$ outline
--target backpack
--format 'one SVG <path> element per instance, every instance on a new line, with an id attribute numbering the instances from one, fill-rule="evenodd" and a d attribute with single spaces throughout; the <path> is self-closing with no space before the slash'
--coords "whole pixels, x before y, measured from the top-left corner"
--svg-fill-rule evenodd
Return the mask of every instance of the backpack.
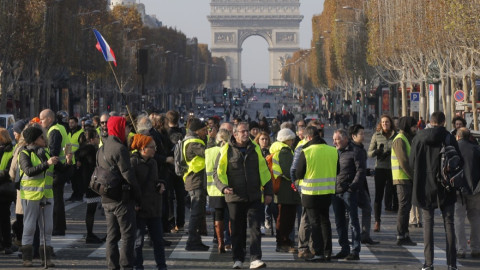
<path id="1" fill-rule="evenodd" d="M 120 173 L 117 166 L 113 166 L 106 160 L 103 146 L 97 151 L 97 163 L 89 183 L 89 188 L 93 191 L 99 195 L 119 202 L 122 198 L 123 182 L 123 178 Z M 98 158 L 101 150 L 102 152 L 103 158 L 110 167 L 106 169 L 102 167 L 98 164 Z"/>
<path id="2" fill-rule="evenodd" d="M 442 146 L 440 153 L 440 174 L 438 178 L 443 187 L 448 191 L 453 190 L 459 191 L 463 195 L 467 195 L 472 194 L 464 175 L 463 166 L 461 162 L 461 158 L 454 146 L 450 145 L 450 143 L 446 143 L 451 141 L 449 139 L 451 135 L 446 137 L 446 141 Z"/>
<path id="3" fill-rule="evenodd" d="M 270 154 L 266 156 L 267 165 L 268 167 L 271 175 L 273 190 L 274 194 L 277 194 L 280 188 L 281 178 L 282 177 L 281 175 L 276 178 L 274 176 L 272 168 L 273 164 L 273 155 L 275 154 Z"/>
<path id="4" fill-rule="evenodd" d="M 185 141 L 193 137 L 189 136 L 188 136 L 183 139 L 178 140 L 174 147 L 174 158 L 175 174 L 178 176 L 183 176 L 187 172 L 188 168 L 185 157 L 183 155 L 183 146 Z"/>

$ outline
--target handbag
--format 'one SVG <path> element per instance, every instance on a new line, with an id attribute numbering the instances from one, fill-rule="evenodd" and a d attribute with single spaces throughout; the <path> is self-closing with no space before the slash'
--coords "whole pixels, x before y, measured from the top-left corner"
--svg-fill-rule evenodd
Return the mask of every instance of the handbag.
<path id="1" fill-rule="evenodd" d="M 98 157 L 100 149 L 97 154 L 97 165 L 95 168 L 90 181 L 89 186 L 90 189 L 101 196 L 106 197 L 113 200 L 120 201 L 122 198 L 122 186 L 123 178 L 120 176 L 116 167 L 111 165 L 106 159 L 103 152 L 103 158 L 108 165 L 110 166 L 108 170 L 98 165 Z M 102 153 L 103 151 L 103 147 L 101 147 Z"/>

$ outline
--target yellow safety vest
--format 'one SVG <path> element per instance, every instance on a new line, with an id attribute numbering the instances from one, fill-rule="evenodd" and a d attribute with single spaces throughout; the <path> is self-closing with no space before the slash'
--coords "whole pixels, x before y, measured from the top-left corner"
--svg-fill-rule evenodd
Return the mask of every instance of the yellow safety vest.
<path id="1" fill-rule="evenodd" d="M 65 145 L 69 143 L 69 137 L 63 125 L 57 123 L 57 124 L 54 125 L 50 127 L 50 128 L 48 131 L 47 136 L 49 136 L 52 130 L 58 130 L 61 134 L 62 138 L 61 147 L 61 151 L 59 155 L 59 159 L 64 165 L 66 161 L 66 159 L 64 149 L 65 149 Z"/>
<path id="2" fill-rule="evenodd" d="M 398 159 L 395 152 L 393 148 L 392 147 L 391 160 L 392 178 L 395 180 L 411 180 L 405 172 L 400 166 Z M 400 133 L 394 138 L 393 142 L 398 139 L 402 139 L 404 142 L 406 146 L 407 153 L 407 157 L 411 156 L 410 155 L 411 147 L 409 142 L 405 135 L 401 133 Z"/>
<path id="3" fill-rule="evenodd" d="M 272 144 L 269 150 L 272 155 L 273 153 L 272 164 L 272 171 L 275 178 L 276 180 L 281 174 L 282 176 L 283 172 L 280 165 L 279 158 L 279 154 L 281 150 L 282 149 L 286 147 L 289 148 L 293 156 L 293 152 L 290 147 L 286 144 L 282 142 L 277 141 Z M 291 177 L 285 176 L 289 179 Z"/>
<path id="4" fill-rule="evenodd" d="M 71 133 L 67 136 L 69 136 L 70 143 L 72 147 L 72 153 L 74 153 L 78 150 L 79 146 L 79 138 L 80 136 L 84 131 L 81 129 L 76 132 L 72 134 Z"/>
<path id="5" fill-rule="evenodd" d="M 217 157 L 220 152 L 221 147 L 217 146 L 209 148 L 205 150 L 205 165 L 207 180 L 207 190 L 208 196 L 224 196 L 219 189 L 215 185 L 213 176 L 215 168 L 214 166 Z"/>
<path id="6" fill-rule="evenodd" d="M 101 129 L 99 126 L 96 130 L 100 139 L 99 145 L 99 149 L 103 144 L 103 140 Z"/>
<path id="7" fill-rule="evenodd" d="M 203 140 L 196 138 L 190 138 L 192 139 L 187 139 L 183 144 L 183 150 L 182 148 L 183 154 L 183 158 L 184 156 L 188 168 L 187 172 L 184 174 L 183 179 L 185 181 L 187 176 L 192 172 L 197 173 L 204 169 L 205 169 L 205 158 L 199 156 L 195 156 L 192 160 L 188 161 L 187 162 L 186 155 L 186 148 L 189 143 L 193 143 L 194 142 L 199 143 L 205 146 L 205 144 Z"/>
<path id="8" fill-rule="evenodd" d="M 27 176 L 23 171 L 19 162 L 20 166 L 20 173 L 21 177 L 20 188 L 20 193 L 21 199 L 30 200 L 40 200 L 44 197 L 49 198 L 53 198 L 53 192 L 52 187 L 53 183 L 54 165 L 49 166 L 47 170 L 43 172 L 33 176 Z M 30 152 L 26 150 L 21 151 L 30 156 L 32 165 L 34 167 L 39 165 L 42 163 L 38 156 L 34 152 Z M 47 160 L 50 156 L 47 150 L 46 154 Z"/>
<path id="9" fill-rule="evenodd" d="M 303 139 L 300 141 L 299 142 L 295 148 L 296 149 L 301 146 L 305 145 L 307 143 L 306 139 Z"/>
<path id="10" fill-rule="evenodd" d="M 223 184 L 228 185 L 227 169 L 228 167 L 228 152 L 229 144 L 225 144 L 220 150 L 220 154 L 219 163 L 217 169 L 217 175 L 219 179 Z M 258 157 L 258 163 L 259 173 L 261 181 L 261 187 L 265 186 L 267 182 L 271 180 L 271 176 L 266 161 L 261 152 L 261 150 L 258 144 L 254 143 L 256 152 Z M 262 199 L 263 201 L 263 196 Z"/>
<path id="11" fill-rule="evenodd" d="M 0 170 L 6 170 L 9 162 L 12 158 L 13 154 L 13 149 L 12 151 L 6 152 L 4 152 L 2 158 L 0 162 Z"/>
<path id="12" fill-rule="evenodd" d="M 303 149 L 306 160 L 306 172 L 303 180 L 299 184 L 301 187 L 302 194 L 309 195 L 318 195 L 335 194 L 335 185 L 337 172 L 338 152 L 334 147 L 323 144 L 315 144 Z"/>

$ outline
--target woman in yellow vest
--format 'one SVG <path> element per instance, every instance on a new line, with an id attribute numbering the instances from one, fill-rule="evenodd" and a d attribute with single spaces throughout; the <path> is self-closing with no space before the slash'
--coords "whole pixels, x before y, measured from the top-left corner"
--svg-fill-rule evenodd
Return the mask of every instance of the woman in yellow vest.
<path id="1" fill-rule="evenodd" d="M 213 176 L 216 170 L 215 166 L 215 162 L 220 152 L 221 147 L 228 141 L 231 136 L 231 134 L 228 130 L 224 129 L 220 129 L 216 135 L 216 146 L 206 149 L 205 154 L 206 171 L 207 181 L 207 191 L 209 198 L 210 207 L 214 208 L 215 210 L 214 218 L 215 232 L 217 236 L 218 246 L 218 253 L 225 253 L 224 224 L 225 226 L 225 210 L 228 209 L 226 204 L 224 195 L 221 192 L 216 186 L 214 180 Z"/>
<path id="2" fill-rule="evenodd" d="M 0 230 L 2 237 L 2 244 L 5 254 L 12 254 L 12 239 L 11 235 L 10 212 L 10 207 L 16 196 L 16 191 L 9 177 L 9 168 L 11 163 L 13 150 L 13 144 L 8 132 L 5 128 L 0 128 L 0 198 Z"/>
<path id="3" fill-rule="evenodd" d="M 50 260 L 53 252 L 51 245 L 51 239 L 53 227 L 53 189 L 52 191 L 53 179 L 54 165 L 58 164 L 62 166 L 58 156 L 51 157 L 46 149 L 47 142 L 43 130 L 37 127 L 29 127 L 23 131 L 23 136 L 26 143 L 26 146 L 19 155 L 20 175 L 20 194 L 24 211 L 24 227 L 22 239 L 22 250 L 23 266 L 28 267 L 32 267 L 33 247 L 32 247 L 37 221 L 39 226 L 41 243 L 40 250 L 40 255 L 50 268 L 55 266 Z M 43 243 L 44 239 L 47 243 L 46 258 L 44 258 Z M 72 156 L 71 153 L 65 157 L 69 165 L 72 161 Z"/>

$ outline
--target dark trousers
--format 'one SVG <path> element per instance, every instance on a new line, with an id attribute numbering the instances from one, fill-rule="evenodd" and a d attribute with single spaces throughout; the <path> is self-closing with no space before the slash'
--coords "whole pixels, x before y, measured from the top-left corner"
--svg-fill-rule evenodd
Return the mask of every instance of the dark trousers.
<path id="1" fill-rule="evenodd" d="M 331 202 L 331 195 L 318 195 L 317 207 L 313 208 L 306 208 L 306 211 L 311 228 L 311 236 L 313 243 L 312 245 L 316 255 L 331 256 L 332 252 L 332 236 L 331 225 L 329 217 L 329 209 Z"/>
<path id="2" fill-rule="evenodd" d="M 172 174 L 171 178 L 171 185 L 169 188 L 169 198 L 170 224 L 175 225 L 179 227 L 184 227 L 185 221 L 185 198 L 186 194 L 184 182 L 182 178 Z M 176 209 L 174 204 L 173 200 L 177 201 L 176 202 Z"/>
<path id="3" fill-rule="evenodd" d="M 396 185 L 397 190 L 397 194 L 399 206 L 397 217 L 397 239 L 403 239 L 409 235 L 409 228 L 408 230 L 410 212 L 412 205 L 411 200 L 412 202 L 412 190 L 413 186 L 411 180 L 405 180 L 406 184 L 400 184 Z"/>
<path id="4" fill-rule="evenodd" d="M 276 225 L 276 238 L 277 246 L 293 246 L 293 242 L 290 239 L 290 234 L 293 230 L 295 223 L 297 205 L 278 204 L 278 215 Z"/>
<path id="5" fill-rule="evenodd" d="M 65 214 L 64 193 L 64 188 L 66 181 L 66 174 L 56 171 L 55 170 L 55 174 L 53 184 L 54 203 L 53 216 L 53 232 L 56 233 L 64 234 L 66 229 L 66 218 Z"/>
<path id="6" fill-rule="evenodd" d="M 443 207 L 442 214 L 443 219 L 446 238 L 446 247 L 447 265 L 451 266 L 456 267 L 456 243 L 454 225 L 454 204 Z M 423 210 L 424 226 L 424 247 L 425 264 L 429 266 L 433 265 L 434 251 L 434 236 L 433 232 L 434 222 L 434 209 L 429 210 Z"/>
<path id="7" fill-rule="evenodd" d="M 200 188 L 189 191 L 189 193 L 191 200 L 191 208 L 189 226 L 188 231 L 188 235 L 187 246 L 192 246 L 202 244 L 201 236 L 200 235 L 199 230 L 203 221 L 203 218 L 205 218 L 206 196 L 206 192 L 204 188 Z"/>
<path id="8" fill-rule="evenodd" d="M 385 204 L 386 208 L 392 209 L 399 206 L 396 197 L 396 193 L 393 192 L 393 182 L 391 169 L 383 169 L 379 168 L 375 170 L 375 199 L 374 203 L 375 221 L 377 222 L 381 222 L 382 201 L 385 194 Z M 396 204 L 392 201 L 397 201 Z"/>
<path id="9" fill-rule="evenodd" d="M 372 208 L 370 195 L 367 189 L 363 188 L 361 188 L 358 192 L 359 196 L 358 203 L 358 207 L 361 208 L 362 215 L 361 226 L 361 238 L 362 240 L 366 240 L 370 238 L 371 218 Z"/>
<path id="10" fill-rule="evenodd" d="M 348 238 L 348 225 L 346 219 L 347 213 L 349 217 L 349 223 L 352 233 L 352 253 L 359 255 L 361 247 L 360 242 L 360 228 L 358 214 L 358 192 L 356 191 L 351 193 L 347 191 L 341 194 L 337 194 L 333 197 L 332 202 L 333 208 L 335 215 L 336 228 L 339 239 L 338 240 L 342 250 L 341 251 L 346 253 L 350 253 L 350 246 Z"/>
<path id="11" fill-rule="evenodd" d="M 106 256 L 108 269 L 133 269 L 135 255 L 134 250 L 136 231 L 136 221 L 134 204 L 133 200 L 125 203 L 121 202 L 103 203 L 107 225 Z M 122 238 L 122 246 L 119 252 L 118 242 Z"/>
<path id="12" fill-rule="evenodd" d="M 262 258 L 261 243 L 261 236 L 260 227 L 262 216 L 263 216 L 264 206 L 259 200 L 254 202 L 233 202 L 227 203 L 230 215 L 233 261 L 240 261 L 244 262 L 245 258 L 246 236 L 247 224 L 250 232 L 250 261 L 259 260 Z"/>
<path id="13" fill-rule="evenodd" d="M 137 217 L 136 221 L 137 225 L 135 245 L 135 253 L 136 255 L 134 265 L 136 269 L 144 269 L 143 264 L 144 260 L 143 257 L 144 235 L 145 237 L 147 227 L 151 239 L 153 243 L 154 256 L 156 264 L 156 269 L 167 269 L 165 258 L 165 252 L 163 242 L 163 233 L 162 222 L 161 217 L 147 218 L 143 218 Z"/>
<path id="14" fill-rule="evenodd" d="M 5 248 L 10 248 L 12 245 L 11 231 L 10 214 L 10 207 L 12 203 L 11 202 L 5 203 L 7 202 L 3 202 L 1 203 L 0 204 L 0 225 L 2 240 L 2 246 Z"/>
<path id="15" fill-rule="evenodd" d="M 81 171 L 75 167 L 74 172 L 70 177 L 71 187 L 72 185 L 72 192 L 73 190 L 71 197 L 74 199 L 78 199 L 78 200 L 82 199 L 85 192 L 85 186 Z"/>
<path id="16" fill-rule="evenodd" d="M 87 208 L 85 220 L 87 231 L 87 235 L 89 235 L 93 234 L 93 228 L 95 216 L 97 205 L 97 203 L 88 203 L 87 206 Z"/>

